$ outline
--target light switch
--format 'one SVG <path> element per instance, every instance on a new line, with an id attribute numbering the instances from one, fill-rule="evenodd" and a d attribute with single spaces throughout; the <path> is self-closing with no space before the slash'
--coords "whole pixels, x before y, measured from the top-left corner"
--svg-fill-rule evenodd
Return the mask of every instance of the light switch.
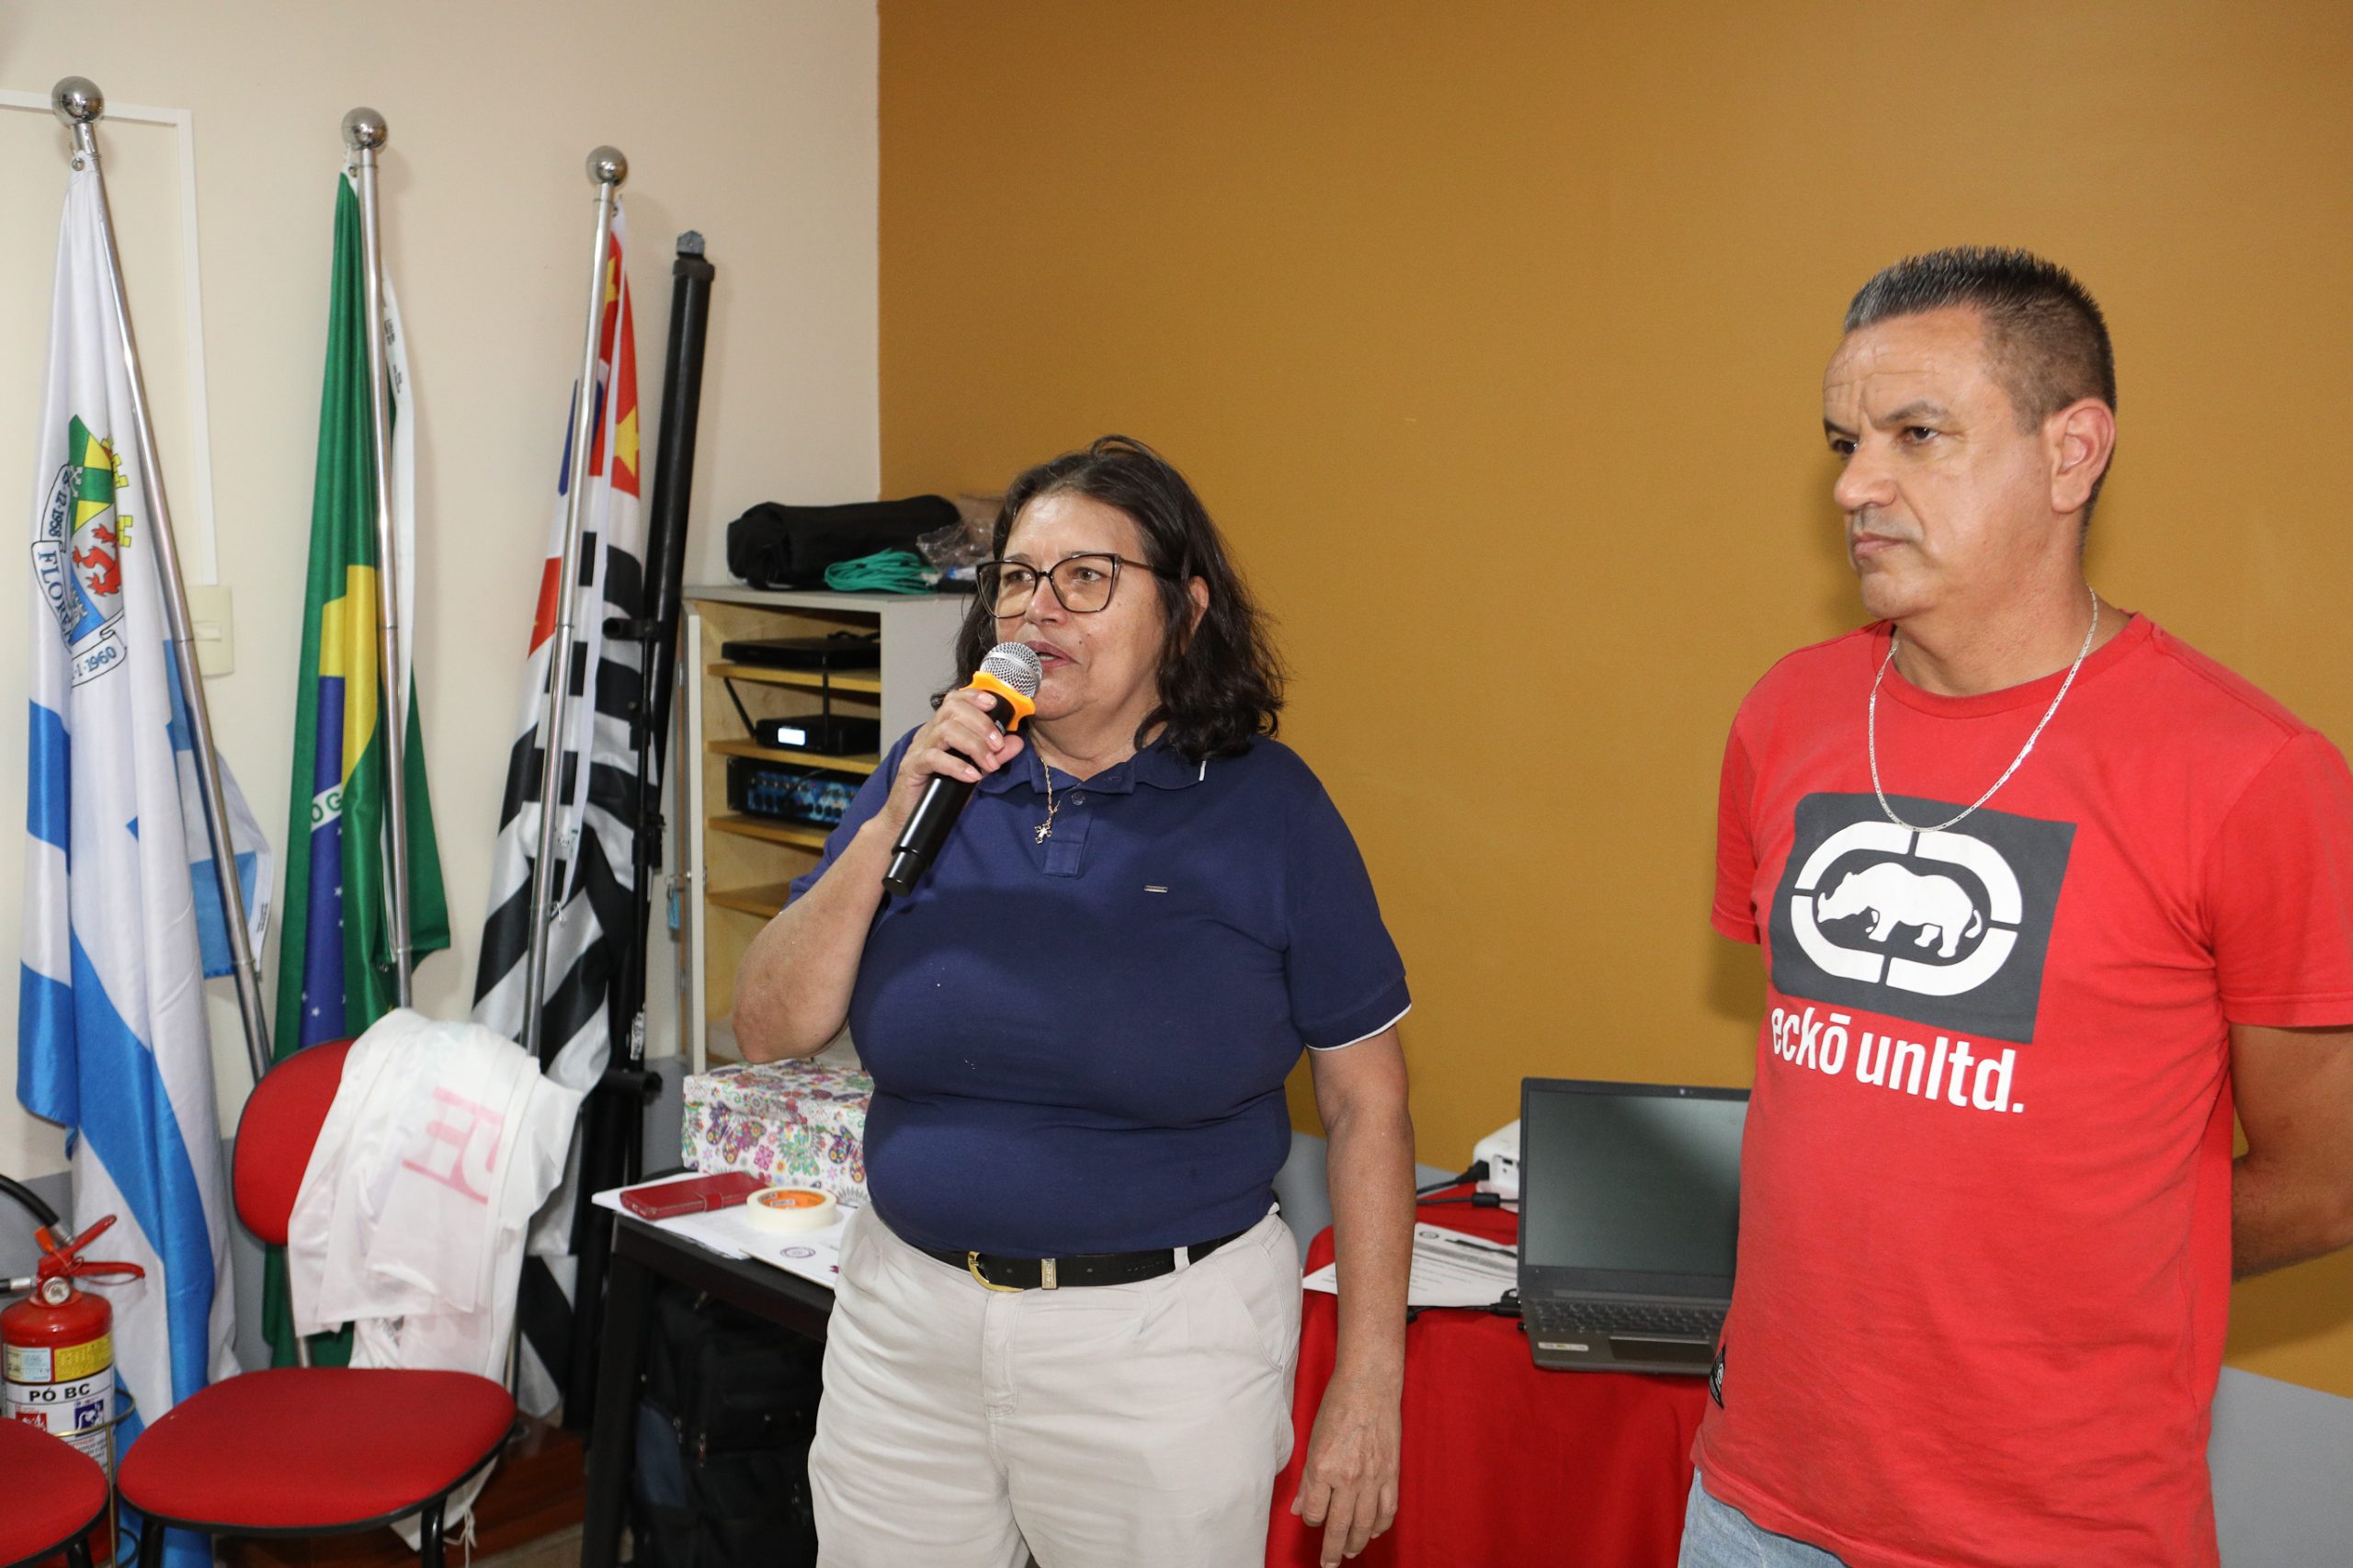
<path id="1" fill-rule="evenodd" d="M 227 585 L 203 585 L 189 584 L 187 588 L 192 635 L 199 670 L 204 676 L 223 676 L 234 671 L 234 653 L 232 595 Z"/>

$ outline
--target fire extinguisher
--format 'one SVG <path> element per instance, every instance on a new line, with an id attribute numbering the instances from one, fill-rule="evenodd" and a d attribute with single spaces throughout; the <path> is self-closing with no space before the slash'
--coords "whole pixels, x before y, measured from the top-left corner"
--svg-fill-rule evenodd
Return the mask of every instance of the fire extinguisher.
<path id="1" fill-rule="evenodd" d="M 32 1278 L 4 1282 L 6 1293 L 28 1290 L 27 1298 L 0 1310 L 0 1358 L 5 1359 L 5 1417 L 51 1431 L 104 1466 L 108 1465 L 114 1384 L 110 1306 L 103 1298 L 76 1287 L 76 1278 L 135 1278 L 144 1275 L 138 1264 L 86 1259 L 81 1252 L 115 1223 L 115 1216 L 105 1216 L 75 1238 L 48 1206 L 17 1183 L 0 1176 L 0 1187 L 32 1210 L 40 1225 L 35 1235 L 42 1255 Z"/>

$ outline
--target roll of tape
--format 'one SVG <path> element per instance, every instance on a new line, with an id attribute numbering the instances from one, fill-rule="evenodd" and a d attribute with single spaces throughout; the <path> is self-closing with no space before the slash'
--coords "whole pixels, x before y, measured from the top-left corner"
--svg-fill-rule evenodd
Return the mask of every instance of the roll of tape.
<path id="1" fill-rule="evenodd" d="M 821 1190 L 790 1187 L 770 1187 L 752 1195 L 745 1205 L 751 1225 L 757 1230 L 775 1232 L 792 1232 L 822 1229 L 835 1223 L 839 1210 L 835 1197 Z"/>

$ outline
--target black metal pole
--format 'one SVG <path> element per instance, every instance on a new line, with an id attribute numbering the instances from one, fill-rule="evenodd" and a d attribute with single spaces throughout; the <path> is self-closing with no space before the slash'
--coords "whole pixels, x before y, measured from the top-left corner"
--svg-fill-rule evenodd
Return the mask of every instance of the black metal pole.
<path id="1" fill-rule="evenodd" d="M 678 239 L 646 546 L 646 575 L 639 619 L 609 622 L 607 635 L 640 641 L 643 683 L 632 726 L 638 794 L 632 859 L 633 926 L 625 933 L 620 963 L 608 1000 L 608 1069 L 584 1108 L 582 1195 L 634 1180 L 641 1164 L 644 1107 L 659 1089 L 658 1079 L 644 1072 L 645 1000 L 652 894 L 661 867 L 664 828 L 661 790 L 675 676 L 677 631 L 713 267 L 704 258 L 702 235 L 690 231 Z M 585 1429 L 594 1416 L 605 1282 L 609 1269 L 610 1217 L 584 1201 L 575 1207 L 574 1249 L 577 1263 L 564 1421 L 573 1429 Z"/>
<path id="2" fill-rule="evenodd" d="M 656 545 L 650 536 L 646 619 L 655 624 L 649 639 L 646 677 L 652 710 L 646 730 L 658 768 L 664 758 L 669 729 L 690 497 L 714 267 L 705 259 L 702 235 L 691 232 L 680 236 L 676 262 L 669 344 L 665 359 L 664 407 L 654 477 L 654 519 L 671 525 Z M 660 842 L 658 828 L 653 842 L 658 867 Z M 658 809 L 647 813 L 658 825 Z"/>

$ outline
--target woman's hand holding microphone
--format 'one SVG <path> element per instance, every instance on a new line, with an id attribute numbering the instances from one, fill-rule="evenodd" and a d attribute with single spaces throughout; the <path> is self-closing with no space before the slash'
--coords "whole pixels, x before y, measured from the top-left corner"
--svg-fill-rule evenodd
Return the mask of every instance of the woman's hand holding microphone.
<path id="1" fill-rule="evenodd" d="M 895 843 L 935 775 L 973 783 L 1012 763 L 1025 752 L 1028 743 L 1018 734 L 1002 731 L 992 715 L 995 699 L 984 691 L 967 687 L 948 692 L 936 711 L 910 742 L 885 804 L 873 820 L 873 830 L 887 843 Z"/>

